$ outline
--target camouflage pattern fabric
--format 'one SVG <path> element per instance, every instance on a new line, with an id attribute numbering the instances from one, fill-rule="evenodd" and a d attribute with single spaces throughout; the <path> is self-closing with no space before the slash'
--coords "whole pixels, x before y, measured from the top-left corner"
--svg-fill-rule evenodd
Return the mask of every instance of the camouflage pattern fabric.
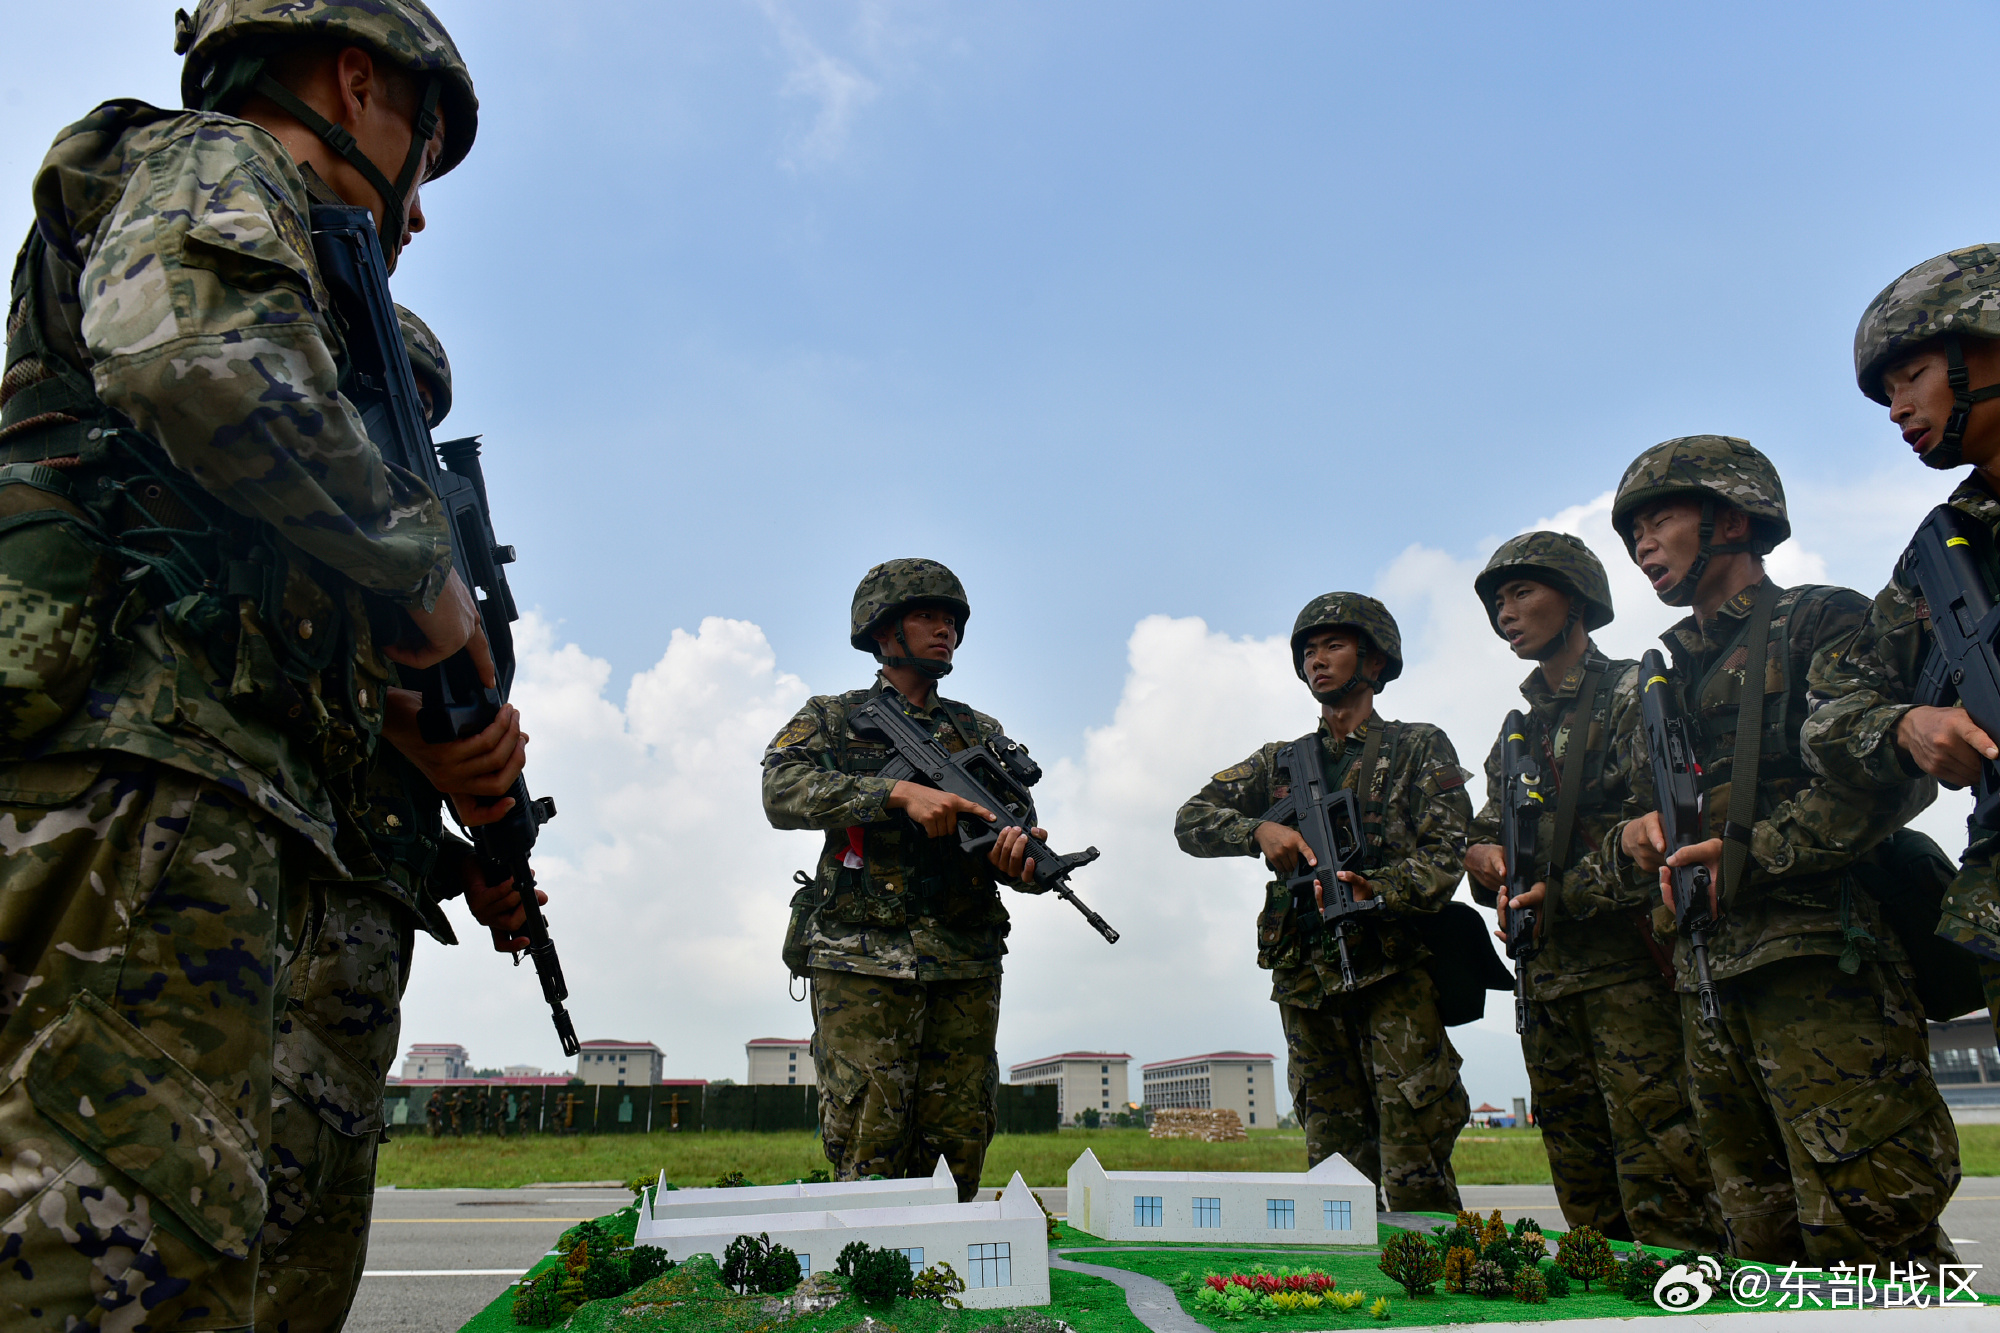
<path id="1" fill-rule="evenodd" d="M 1551 531 L 1535 531 L 1512 538 L 1500 546 L 1474 581 L 1474 589 L 1496 634 L 1505 637 L 1498 624 L 1497 592 L 1503 583 L 1527 577 L 1585 602 L 1581 620 L 1587 631 L 1595 631 L 1615 619 L 1607 575 L 1599 559 L 1582 540 L 1570 534 Z"/>
<path id="2" fill-rule="evenodd" d="M 998 1065 L 995 1050 L 1001 986 L 998 974 L 945 981 L 915 982 L 840 970 L 815 970 L 811 977 L 822 1146 L 838 1180 L 854 1180 L 877 1174 L 895 1179 L 929 1176 L 942 1155 L 967 1202 L 976 1194 L 986 1151 L 997 1126 Z"/>
<path id="3" fill-rule="evenodd" d="M 1812 766 L 1835 781 L 1858 788 L 1898 790 L 1910 781 L 1914 770 L 1895 743 L 1895 734 L 1904 715 L 1914 706 L 1917 681 L 1929 646 L 1928 609 L 1912 575 L 1900 563 L 1867 612 L 1865 622 L 1845 653 L 1827 655 L 1814 664 L 1811 685 L 1816 699 L 1824 701 L 1803 726 L 1802 741 Z M 1985 829 L 1973 828 L 1961 871 L 1946 894 L 1938 934 L 1987 959 L 2000 962 L 2000 874 L 1995 867 L 2000 838 Z M 2000 533 L 2000 501 L 1972 474 L 1951 493 L 1949 504 L 1995 533 Z"/>
<path id="4" fill-rule="evenodd" d="M 1894 965 L 1869 964 L 1850 977 L 1830 957 L 1785 958 L 1720 984 L 1723 1025 L 1702 1023 L 1692 994 L 1681 996 L 1698 1125 L 1717 1187 L 1732 1254 L 1765 1263 L 1800 1262 L 1819 1267 L 1848 1263 L 1956 1262 L 1956 1253 L 1936 1221 L 1960 1181 L 1958 1140 L 1929 1070 L 1926 1024 L 1906 978 Z"/>
<path id="5" fill-rule="evenodd" d="M 882 741 L 857 737 L 846 721 L 850 711 L 878 692 L 902 698 L 879 674 L 871 690 L 811 698 L 765 751 L 762 791 L 766 815 L 774 828 L 822 830 L 827 834 L 816 873 L 817 903 L 803 929 L 810 968 L 925 981 L 998 976 L 1010 922 L 990 861 L 960 852 L 955 834 L 934 840 L 885 804 L 894 784 L 875 775 L 894 755 Z M 997 720 L 934 695 L 927 713 L 904 708 L 953 753 L 965 748 L 971 732 L 980 743 L 1002 731 Z"/>
<path id="6" fill-rule="evenodd" d="M 270 1208 L 265 1219 L 254 1309 L 257 1328 L 284 1333 L 331 1333 L 344 1325 L 365 1267 L 380 1135 L 346 1135 L 333 1128 L 313 1108 L 280 1089 L 272 1114 Z"/>
<path id="7" fill-rule="evenodd" d="M 272 1029 L 308 898 L 292 864 L 309 860 L 275 820 L 228 791 L 167 766 L 107 755 L 0 766 L 0 844 L 7 892 L 0 894 L 0 963 L 5 979 L 0 1051 L 7 1077 L 0 1101 L 0 1318 L 9 1328 L 246 1326 L 250 1323 L 257 1237 L 266 1209 L 272 1085 Z"/>
<path id="8" fill-rule="evenodd" d="M 1388 661 L 1373 687 L 1378 690 L 1401 674 L 1403 666 L 1398 625 L 1384 604 L 1372 597 L 1352 592 L 1335 592 L 1316 597 L 1303 608 L 1296 618 L 1290 641 L 1296 674 L 1304 680 L 1303 659 L 1304 641 L 1313 631 L 1344 626 L 1359 630 L 1373 648 L 1383 653 Z"/>
<path id="9" fill-rule="evenodd" d="M 872 637 L 875 631 L 884 627 L 896 613 L 916 601 L 931 601 L 951 605 L 957 616 L 958 644 L 963 645 L 970 604 L 962 584 L 950 569 L 937 562 L 923 559 L 897 559 L 875 566 L 866 573 L 856 589 L 850 609 L 850 643 L 858 650 L 875 655 L 878 648 Z"/>
<path id="10" fill-rule="evenodd" d="M 1658 972 L 1641 913 L 1658 900 L 1657 880 L 1610 866 L 1601 853 L 1612 833 L 1646 808 L 1637 803 L 1635 775 L 1645 762 L 1637 663 L 1609 660 L 1593 643 L 1552 692 L 1538 668 L 1521 683 L 1532 749 L 1541 768 L 1545 803 L 1536 844 L 1553 855 L 1556 811 L 1571 745 L 1584 744 L 1586 756 L 1568 869 L 1548 872 L 1549 896 L 1542 913 L 1542 948 L 1526 967 L 1529 998 L 1551 1001 L 1597 987 L 1633 981 Z M 1468 831 L 1469 843 L 1500 845 L 1501 736 L 1485 760 L 1487 800 Z M 1607 685 L 1587 701 L 1577 698 L 1586 676 L 1596 672 Z M 1494 907 L 1497 895 L 1473 883 L 1472 898 L 1483 907 Z"/>
<path id="11" fill-rule="evenodd" d="M 1459 1073 L 1460 1059 L 1438 1018 L 1436 986 L 1422 969 L 1395 974 L 1348 995 L 1315 1006 L 1279 1005 L 1287 1045 L 1288 1079 L 1296 1116 L 1306 1135 L 1309 1164 L 1316 1164 L 1336 1152 L 1378 1185 L 1390 1210 L 1456 1212 L 1461 1203 L 1451 1164 L 1452 1148 L 1471 1108 Z"/>
<path id="12" fill-rule="evenodd" d="M 1976 245 L 1938 256 L 1908 270 L 1876 296 L 1859 320 L 1854 339 L 1854 360 L 1857 383 L 1865 395 L 1886 407 L 1890 400 L 1880 384 L 1883 371 L 1924 344 L 1947 334 L 2000 339 L 2000 256 L 1988 245 Z"/>
<path id="13" fill-rule="evenodd" d="M 1609 1237 L 1677 1250 L 1716 1251 L 1722 1240 L 1717 1201 L 1689 1100 L 1678 1002 L 1670 984 L 1651 970 L 1631 979 L 1533 1003 L 1523 1046 L 1535 1111 L 1564 1218 L 1571 1227 L 1590 1225 Z"/>
<path id="14" fill-rule="evenodd" d="M 1349 943 L 1357 991 L 1422 964 L 1430 955 L 1406 919 L 1412 913 L 1436 913 L 1450 899 L 1462 875 L 1462 856 L 1472 812 L 1464 787 L 1467 776 L 1445 734 L 1429 724 L 1389 722 L 1375 713 L 1345 741 L 1333 742 L 1322 719 L 1319 730 L 1329 780 L 1355 789 L 1371 812 L 1379 808 L 1379 824 L 1370 824 L 1366 877 L 1384 905 Z M 1262 855 L 1253 837 L 1262 813 L 1288 793 L 1291 777 L 1278 761 L 1289 742 L 1273 742 L 1216 776 L 1177 812 L 1174 835 L 1183 851 L 1201 857 Z M 1273 999 L 1282 1005 L 1317 1006 L 1344 993 L 1337 957 L 1323 956 L 1321 938 L 1303 939 L 1282 878 L 1268 883 L 1266 905 L 1257 922 L 1259 966 L 1273 970 Z M 1371 729 L 1390 728 L 1370 776 L 1356 772 Z"/>
<path id="15" fill-rule="evenodd" d="M 398 303 L 396 311 L 405 347 L 420 388 L 429 394 L 427 424 L 435 431 L 448 415 L 452 404 L 452 374 L 449 361 L 441 342 L 425 322 L 413 312 Z"/>
<path id="16" fill-rule="evenodd" d="M 1790 529 L 1781 479 L 1769 459 L 1743 438 L 1716 435 L 1699 435 L 1668 440 L 1643 452 L 1625 471 L 1614 496 L 1612 521 L 1630 556 L 1634 550 L 1633 519 L 1639 510 L 1658 502 L 1682 495 L 1710 496 L 1744 510 L 1753 521 L 1749 546 L 1761 554 L 1788 540 Z"/>

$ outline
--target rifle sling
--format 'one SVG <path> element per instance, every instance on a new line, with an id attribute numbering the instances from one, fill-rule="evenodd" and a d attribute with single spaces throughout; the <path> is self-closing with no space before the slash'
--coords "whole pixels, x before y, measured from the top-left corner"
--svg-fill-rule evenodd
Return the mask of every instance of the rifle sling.
<path id="1" fill-rule="evenodd" d="M 1591 722 L 1595 715 L 1598 689 L 1605 674 L 1602 670 L 1592 670 L 1585 675 L 1579 687 L 1569 723 L 1568 746 L 1561 772 L 1553 842 L 1548 860 L 1550 872 L 1560 872 L 1568 867 L 1583 784 Z M 1561 886 L 1559 873 L 1550 873 L 1547 877 L 1546 899 L 1540 918 L 1540 930 L 1544 939 L 1552 935 Z"/>
<path id="2" fill-rule="evenodd" d="M 1767 581 L 1754 602 L 1747 627 L 1746 654 L 1735 738 L 1727 821 L 1723 834 L 1721 901 L 1727 906 L 1736 900 L 1749 855 L 1750 831 L 1755 822 L 1758 775 L 1761 751 L 1771 617 L 1782 590 Z"/>

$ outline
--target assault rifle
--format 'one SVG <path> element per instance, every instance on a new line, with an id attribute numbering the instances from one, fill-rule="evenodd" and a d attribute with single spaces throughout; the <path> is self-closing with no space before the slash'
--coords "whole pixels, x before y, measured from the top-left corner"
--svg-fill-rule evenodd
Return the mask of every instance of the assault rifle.
<path id="1" fill-rule="evenodd" d="M 1920 525 L 1906 554 L 1928 607 L 1932 645 L 1921 672 L 1915 693 L 1917 703 L 1941 707 L 1960 702 L 1974 723 L 1991 736 L 2000 736 L 2000 659 L 1996 659 L 1996 641 L 2000 641 L 2000 620 L 1982 572 L 1979 557 L 1990 553 L 1989 535 L 1964 513 L 1946 504 L 1933 508 Z M 2000 828 L 2000 766 L 1982 757 L 1972 820 L 1982 828 Z"/>
<path id="2" fill-rule="evenodd" d="M 1705 797 L 1700 782 L 1702 771 L 1696 759 L 1688 724 L 1670 691 L 1664 659 L 1657 650 L 1648 650 L 1641 658 L 1642 712 L 1647 734 L 1656 800 L 1668 856 L 1704 839 L 1701 823 Z M 1708 938 L 1716 924 L 1710 902 L 1711 875 L 1704 865 L 1670 870 L 1677 930 L 1688 939 L 1696 971 L 1698 1007 L 1704 1022 L 1720 1022 L 1719 998 L 1708 966 Z"/>
<path id="3" fill-rule="evenodd" d="M 1505 891 L 1507 898 L 1506 953 L 1515 964 L 1514 994 L 1517 1035 L 1526 1033 L 1528 1017 L 1525 982 L 1526 965 L 1540 952 L 1538 909 L 1513 907 L 1513 901 L 1538 882 L 1536 861 L 1539 824 L 1544 805 L 1539 768 L 1526 740 L 1528 724 L 1520 710 L 1512 710 L 1504 720 L 1501 759 L 1502 787 L 1500 799 L 1501 841 L 1506 870 Z"/>
<path id="4" fill-rule="evenodd" d="M 1021 828 L 1026 838 L 1027 856 L 1035 862 L 1034 880 L 1075 907 L 1109 943 L 1117 943 L 1120 933 L 1076 896 L 1067 883 L 1070 873 L 1101 855 L 1094 846 L 1074 854 L 1058 855 L 1032 833 L 1037 814 L 1028 788 L 1041 778 L 1040 768 L 1019 744 L 1001 735 L 953 754 L 904 713 L 892 696 L 878 694 L 849 713 L 849 722 L 858 733 L 882 736 L 896 754 L 878 775 L 891 781 L 909 780 L 960 797 L 996 814 L 992 822 L 961 814 L 958 824 L 960 847 L 967 854 L 984 855 L 997 840 L 1001 828 Z"/>
<path id="5" fill-rule="evenodd" d="M 510 623 L 519 617 L 502 567 L 516 558 L 513 547 L 498 545 L 491 522 L 477 437 L 433 444 L 388 287 L 388 274 L 370 209 L 316 204 L 310 212 L 315 255 L 348 344 L 349 369 L 341 386 L 385 460 L 420 478 L 438 498 L 449 520 L 454 568 L 475 596 L 494 664 L 498 688 L 485 687 L 467 650 L 428 669 L 399 668 L 404 684 L 422 693 L 419 728 L 426 742 L 442 743 L 474 735 L 493 722 L 510 691 L 516 664 Z M 566 1009 L 567 985 L 536 894 L 530 854 L 541 825 L 556 815 L 552 798 L 531 799 L 524 781 L 518 777 L 510 793 L 515 804 L 501 821 L 470 829 L 475 855 L 489 883 L 512 879 L 527 918 L 522 930 L 565 1055 L 576 1055 L 580 1047 Z"/>
<path id="6" fill-rule="evenodd" d="M 1295 826 L 1313 853 L 1317 866 L 1301 858 L 1286 882 L 1295 918 L 1302 923 L 1313 922 L 1321 932 L 1329 932 L 1336 946 L 1344 989 L 1353 990 L 1355 981 L 1348 941 L 1358 934 L 1360 915 L 1380 907 L 1379 899 L 1356 900 L 1350 885 L 1338 877 L 1342 870 L 1358 870 L 1366 851 L 1366 835 L 1357 794 L 1347 787 L 1328 788 L 1318 732 L 1292 743 L 1283 762 L 1293 778 L 1289 794 L 1260 816 L 1264 821 Z"/>

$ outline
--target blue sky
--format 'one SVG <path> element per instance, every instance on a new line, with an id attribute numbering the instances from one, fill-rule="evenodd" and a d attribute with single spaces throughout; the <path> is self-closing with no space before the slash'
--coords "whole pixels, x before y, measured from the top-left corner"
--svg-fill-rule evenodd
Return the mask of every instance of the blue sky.
<path id="1" fill-rule="evenodd" d="M 740 943 L 754 989 L 684 957 L 624 999 L 611 955 L 572 963 L 584 1035 L 651 1035 L 692 1073 L 741 1077 L 740 1040 L 800 1026 L 797 1010 L 768 1006 L 787 872 L 812 846 L 757 829 L 754 739 L 704 740 L 679 758 L 629 710 L 635 672 L 670 694 L 695 678 L 657 670 L 711 616 L 752 626 L 714 699 L 740 721 L 867 680 L 867 662 L 845 645 L 847 598 L 866 566 L 895 554 L 939 557 L 965 577 L 976 607 L 954 693 L 999 716 L 1045 759 L 1115 806 L 1088 735 L 1118 738 L 1120 715 L 1178 728 L 1134 703 L 1162 641 L 1137 633 L 1150 616 L 1199 621 L 1221 655 L 1284 632 L 1305 600 L 1334 586 L 1423 589 L 1423 569 L 1459 578 L 1503 536 L 1597 498 L 1646 444 L 1696 430 L 1742 434 L 1769 452 L 1790 480 L 1807 571 L 1872 589 L 1940 479 L 1924 476 L 1851 382 L 1850 335 L 1864 302 L 1910 263 L 1989 236 L 1995 200 L 1969 130 L 1988 111 L 1981 82 L 1937 72 L 1992 15 L 1976 6 L 1610 6 L 754 3 L 551 6 L 478 0 L 440 8 L 474 68 L 485 111 L 468 163 L 425 193 L 432 228 L 410 248 L 396 289 L 444 338 L 459 378 L 450 432 L 485 431 L 498 527 L 522 552 L 515 589 L 549 636 L 543 684 L 568 680 L 578 709 L 611 708 L 645 764 L 741 784 L 728 833 L 690 826 L 705 867 L 692 881 L 624 844 L 636 814 L 551 827 L 552 889 L 574 874 L 571 914 L 629 927 L 569 926 L 579 951 L 635 949 L 629 925 L 657 909 L 665 936 L 699 927 Z M 1089 989 L 1140 987 L 1171 945 L 1128 930 L 1115 985 L 1051 930 L 1056 964 L 1026 957 L 1042 922 L 1017 932 L 1003 1062 L 1070 1045 L 1118 1045 L 1150 1059 L 1242 1043 L 1211 1011 L 1277 1039 L 1242 921 L 1220 915 L 1235 952 L 1199 964 L 1232 1001 L 1167 1015 Z M 39 147 L 102 96 L 173 99 L 170 5 L 44 5 L 5 5 L 15 46 L 47 55 L 0 72 L 0 227 L 20 233 Z M 1465 716 L 1452 735 L 1475 768 L 1521 671 L 1483 646 L 1471 667 L 1416 591 L 1398 609 L 1439 684 L 1383 700 L 1394 716 Z M 491 959 L 419 960 L 410 1040 L 477 1039 L 479 1058 L 555 1061 L 528 1001 L 474 1006 L 448 984 L 501 986 Z M 1306 729 L 1310 703 L 1275 693 L 1290 713 L 1186 747 L 1180 795 L 1260 741 Z M 1108 860 L 1087 872 L 1132 919 L 1166 895 L 1224 893 L 1216 867 L 1166 859 L 1167 888 L 1120 879 Z M 595 755 L 530 715 L 540 774 L 588 777 Z M 1174 677 L 1197 703 L 1242 687 L 1200 673 Z M 1435 594 L 1457 624 L 1475 610 L 1462 583 Z M 1497 1065 L 1474 1101 L 1523 1092 Z M 1254 904 L 1255 868 L 1243 862 L 1225 892 Z M 1670 618 L 1636 602 L 1622 621 L 1655 632 Z M 1165 839 L 1166 796 L 1132 817 Z M 1601 515 L 1585 534 L 1607 558 L 1621 554 Z M 676 728 L 710 716 L 682 697 Z"/>

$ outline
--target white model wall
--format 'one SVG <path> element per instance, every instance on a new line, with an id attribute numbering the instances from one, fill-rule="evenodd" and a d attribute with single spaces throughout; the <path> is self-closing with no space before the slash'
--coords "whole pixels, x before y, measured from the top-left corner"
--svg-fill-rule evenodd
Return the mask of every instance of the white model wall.
<path id="1" fill-rule="evenodd" d="M 1308 1173 L 1224 1172 L 1107 1172 L 1088 1148 L 1068 1172 L 1068 1212 L 1071 1226 L 1108 1240 L 1205 1243 L 1374 1244 L 1377 1239 L 1375 1186 L 1340 1156 L 1329 1157 Z M 1159 1225 L 1138 1225 L 1135 1201 L 1141 1197 L 1160 1199 Z M 1346 1202 L 1349 1227 L 1329 1229 L 1324 1204 Z M 1269 1202 L 1289 1199 L 1291 1227 L 1273 1227 Z M 1196 1199 L 1217 1200 L 1217 1205 L 1203 1218 L 1196 1217 Z"/>
<path id="2" fill-rule="evenodd" d="M 730 1188 L 665 1189 L 664 1173 L 642 1203 L 635 1241 L 646 1241 L 650 1223 L 676 1218 L 733 1216 L 957 1203 L 959 1190 L 942 1156 L 930 1178 L 877 1180 Z"/>

